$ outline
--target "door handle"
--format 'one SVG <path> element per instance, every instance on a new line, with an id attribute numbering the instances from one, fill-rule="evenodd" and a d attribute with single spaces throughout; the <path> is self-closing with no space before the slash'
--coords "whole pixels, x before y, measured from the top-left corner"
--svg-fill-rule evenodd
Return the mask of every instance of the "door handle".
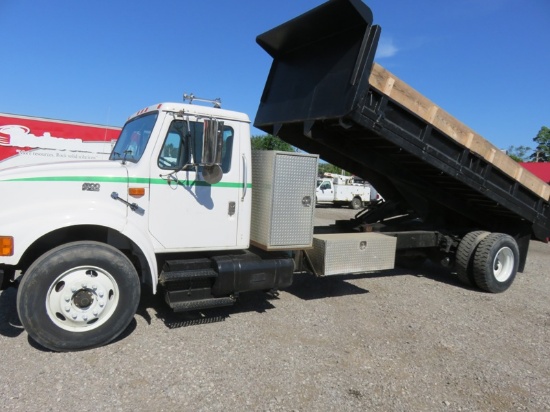
<path id="1" fill-rule="evenodd" d="M 243 190 L 242 194 L 241 201 L 244 201 L 245 198 L 247 193 L 247 162 L 245 154 L 242 154 L 243 170 Z"/>

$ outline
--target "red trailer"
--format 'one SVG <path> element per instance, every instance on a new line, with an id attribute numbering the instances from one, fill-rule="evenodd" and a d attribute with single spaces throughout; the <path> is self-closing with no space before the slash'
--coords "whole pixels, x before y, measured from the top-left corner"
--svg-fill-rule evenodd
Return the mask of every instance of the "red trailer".
<path id="1" fill-rule="evenodd" d="M 45 162 L 79 160 L 85 159 L 92 160 L 98 160 L 107 159 L 115 142 L 119 135 L 121 128 L 117 127 L 58 120 L 22 115 L 0 113 L 0 168 Z"/>
<path id="2" fill-rule="evenodd" d="M 539 178 L 545 182 L 550 184 L 550 162 L 528 162 L 526 163 L 520 163 L 523 167 Z"/>

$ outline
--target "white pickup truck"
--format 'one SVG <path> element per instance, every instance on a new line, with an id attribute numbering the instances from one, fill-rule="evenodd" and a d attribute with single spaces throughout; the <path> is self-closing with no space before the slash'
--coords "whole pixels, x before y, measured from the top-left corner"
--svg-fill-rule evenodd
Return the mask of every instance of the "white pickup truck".
<path id="1" fill-rule="evenodd" d="M 356 210 L 369 203 L 377 200 L 379 196 L 376 190 L 369 183 L 353 183 L 353 178 L 348 177 L 346 180 L 339 176 L 335 177 L 327 177 L 318 180 L 316 191 L 316 204 L 332 204 L 336 206 L 347 205 Z"/>

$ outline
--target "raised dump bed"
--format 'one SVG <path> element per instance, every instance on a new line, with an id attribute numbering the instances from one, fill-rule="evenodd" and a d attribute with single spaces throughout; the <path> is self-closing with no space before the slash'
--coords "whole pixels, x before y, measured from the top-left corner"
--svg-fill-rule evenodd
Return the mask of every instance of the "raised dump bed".
<path id="1" fill-rule="evenodd" d="M 550 187 L 511 159 L 504 153 L 392 74 L 373 62 L 381 27 L 372 24 L 373 17 L 369 8 L 359 0 L 332 0 L 257 37 L 257 41 L 274 59 L 260 103 L 254 125 L 265 132 L 276 135 L 295 146 L 356 174 L 372 183 L 387 201 L 384 206 L 362 214 L 354 224 L 365 230 L 376 230 L 376 223 L 385 222 L 384 231 L 407 228 L 439 231 L 461 237 L 475 230 L 504 233 L 514 236 L 522 252 L 522 268 L 529 238 L 545 240 L 550 236 Z M 396 215 L 402 218 L 388 220 Z"/>
<path id="2" fill-rule="evenodd" d="M 396 238 L 396 264 L 410 266 L 419 265 L 427 258 L 454 268 L 460 280 L 490 292 L 502 292 L 510 286 L 517 271 L 523 271 L 531 238 L 544 241 L 550 237 L 550 187 L 469 128 L 373 61 L 381 29 L 374 24 L 371 10 L 359 0 L 332 0 L 257 37 L 257 42 L 274 58 L 254 124 L 259 129 L 278 136 L 295 146 L 366 179 L 383 195 L 386 201 L 359 213 L 351 222 L 339 222 L 333 232 L 379 232 Z"/>

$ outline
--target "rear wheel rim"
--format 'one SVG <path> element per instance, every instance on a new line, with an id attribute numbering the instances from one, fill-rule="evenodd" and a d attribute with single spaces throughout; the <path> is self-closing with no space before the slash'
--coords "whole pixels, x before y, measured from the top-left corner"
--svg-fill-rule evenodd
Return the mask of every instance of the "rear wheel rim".
<path id="1" fill-rule="evenodd" d="M 507 281 L 510 277 L 513 271 L 515 258 L 512 250 L 508 247 L 503 247 L 497 252 L 493 261 L 493 274 L 495 278 L 498 282 L 503 282 Z"/>

